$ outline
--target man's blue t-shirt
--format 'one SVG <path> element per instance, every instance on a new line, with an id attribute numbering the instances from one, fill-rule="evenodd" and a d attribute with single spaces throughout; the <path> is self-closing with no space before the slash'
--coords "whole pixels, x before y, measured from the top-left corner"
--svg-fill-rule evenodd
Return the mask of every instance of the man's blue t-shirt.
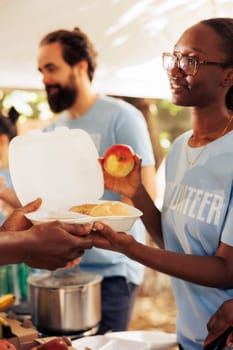
<path id="1" fill-rule="evenodd" d="M 46 127 L 44 131 L 50 131 L 59 126 L 65 126 L 71 129 L 78 128 L 83 129 L 89 133 L 93 140 L 100 156 L 103 156 L 105 152 L 111 145 L 119 143 L 130 145 L 133 149 L 142 159 L 142 166 L 150 166 L 155 164 L 153 152 L 147 125 L 143 116 L 140 111 L 130 104 L 122 100 L 106 96 L 100 96 L 89 110 L 80 117 L 73 119 L 70 118 L 67 112 L 63 113 L 57 120 Z M 81 269 L 106 276 L 124 276 L 130 281 L 136 284 L 140 284 L 143 279 L 144 266 L 128 258 L 124 255 L 119 253 L 100 249 L 93 248 L 85 253 L 80 262 Z M 145 243 L 145 228 L 139 219 L 134 225 L 130 232 L 140 242 Z M 102 199 L 113 200 L 120 200 L 120 195 L 106 190 Z"/>

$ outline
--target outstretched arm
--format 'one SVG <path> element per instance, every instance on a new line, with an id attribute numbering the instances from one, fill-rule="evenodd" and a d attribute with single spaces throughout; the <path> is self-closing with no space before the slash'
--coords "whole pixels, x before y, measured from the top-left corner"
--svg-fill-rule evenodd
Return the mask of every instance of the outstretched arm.
<path id="1" fill-rule="evenodd" d="M 205 286 L 223 288 L 232 288 L 233 284 L 233 248 L 222 243 L 220 245 L 214 256 L 201 256 L 188 254 L 178 253 L 167 250 L 146 246 L 138 242 L 129 234 L 116 232 L 106 225 L 102 223 L 95 223 L 94 227 L 98 230 L 93 232 L 94 246 L 105 249 L 108 249 L 122 253 L 126 255 L 130 258 L 156 270 L 174 277 Z"/>
<path id="2" fill-rule="evenodd" d="M 52 270 L 61 267 L 65 267 L 68 263 L 81 256 L 85 249 L 89 249 L 93 246 L 91 236 L 87 234 L 91 231 L 91 225 L 81 225 L 67 224 L 56 221 L 32 226 L 31 222 L 23 215 L 39 208 L 42 200 L 38 199 L 25 206 L 15 210 L 11 215 L 4 223 L 0 230 L 0 265 L 24 262 L 32 267 Z"/>

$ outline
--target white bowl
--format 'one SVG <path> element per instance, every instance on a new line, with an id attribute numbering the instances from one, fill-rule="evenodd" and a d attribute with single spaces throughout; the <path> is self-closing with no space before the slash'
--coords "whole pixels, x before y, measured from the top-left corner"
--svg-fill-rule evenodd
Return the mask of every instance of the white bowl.
<path id="1" fill-rule="evenodd" d="M 129 210 L 130 214 L 129 216 L 104 216 L 94 217 L 74 212 L 69 211 L 68 209 L 48 210 L 38 210 L 34 212 L 24 215 L 35 224 L 52 221 L 56 220 L 68 223 L 93 223 L 97 221 L 101 221 L 108 225 L 114 230 L 118 232 L 122 232 L 129 231 L 132 227 L 137 219 L 144 214 L 136 208 L 121 202 L 115 202 L 120 203 L 124 206 Z M 92 204 L 104 203 L 109 201 L 98 201 Z"/>

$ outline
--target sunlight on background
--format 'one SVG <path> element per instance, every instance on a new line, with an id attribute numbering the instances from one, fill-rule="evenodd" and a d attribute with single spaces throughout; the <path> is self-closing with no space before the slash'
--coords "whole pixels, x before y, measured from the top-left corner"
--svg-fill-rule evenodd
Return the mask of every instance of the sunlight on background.
<path id="1" fill-rule="evenodd" d="M 35 113 L 35 108 L 37 111 L 36 117 L 40 120 L 50 119 L 53 115 L 48 105 L 47 100 L 41 101 L 41 97 L 37 92 L 29 91 L 13 90 L 11 93 L 6 95 L 2 102 L 2 112 L 8 111 L 13 105 L 20 114 L 19 122 L 25 122 L 26 118 L 33 117 Z M 1 95 L 0 100 L 3 98 L 4 94 L 2 91 L 0 94 Z"/>

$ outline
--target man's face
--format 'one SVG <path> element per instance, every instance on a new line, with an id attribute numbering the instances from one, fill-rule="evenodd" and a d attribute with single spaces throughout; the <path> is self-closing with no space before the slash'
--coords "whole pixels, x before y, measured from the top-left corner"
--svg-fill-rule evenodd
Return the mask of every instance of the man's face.
<path id="1" fill-rule="evenodd" d="M 58 113 L 66 109 L 71 108 L 74 104 L 78 95 L 78 91 L 73 68 L 65 62 L 62 56 L 62 52 L 61 47 L 59 43 L 54 43 L 52 44 L 46 45 L 39 47 L 38 66 L 38 70 L 42 73 L 43 77 L 43 81 L 47 94 L 48 102 L 52 111 Z"/>
<path id="2" fill-rule="evenodd" d="M 76 98 L 78 94 L 77 88 L 75 84 L 74 76 L 71 74 L 68 78 L 67 84 L 62 86 L 62 85 L 58 83 L 56 84 L 45 84 L 45 88 L 47 93 L 48 102 L 50 107 L 53 112 L 58 113 L 62 111 L 70 108 L 74 105 Z"/>

